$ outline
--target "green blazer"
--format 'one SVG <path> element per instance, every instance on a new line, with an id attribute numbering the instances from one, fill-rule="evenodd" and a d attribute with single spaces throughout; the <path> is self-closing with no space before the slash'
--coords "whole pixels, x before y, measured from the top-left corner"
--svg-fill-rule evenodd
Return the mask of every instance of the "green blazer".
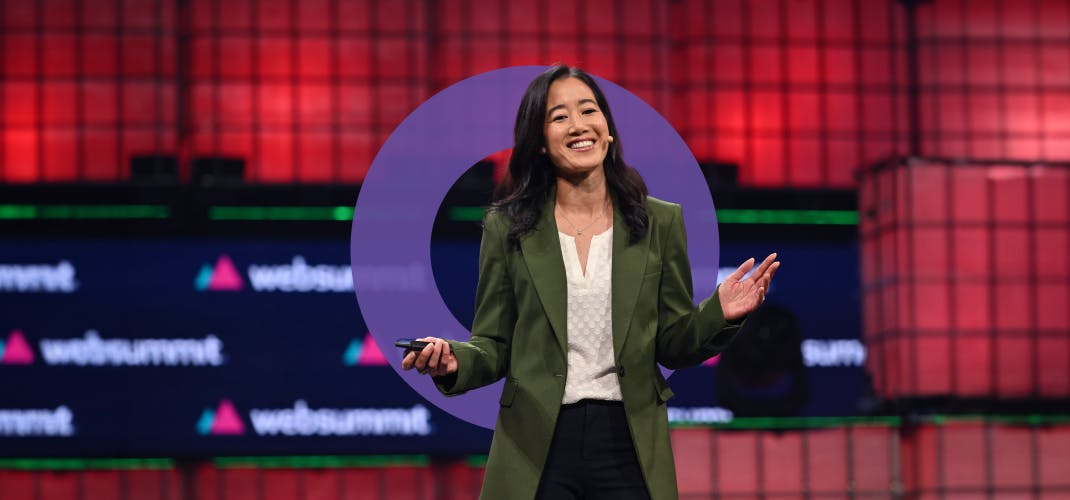
<path id="1" fill-rule="evenodd" d="M 555 427 L 567 377 L 566 276 L 553 209 L 556 195 L 551 193 L 534 230 L 522 237 L 519 251 L 508 247 L 506 237 L 510 223 L 502 213 L 489 213 L 485 219 L 479 259 L 479 274 L 472 334 L 469 342 L 449 341 L 458 361 L 457 374 L 436 379 L 437 388 L 448 397 L 506 378 L 486 469 L 481 500 L 531 500 L 536 493 Z M 612 323 L 614 354 L 624 405 L 634 445 L 652 500 L 677 499 L 677 487 L 665 404 L 674 394 L 658 369 L 658 364 L 674 369 L 696 365 L 725 349 L 741 325 L 726 323 L 716 292 L 695 307 L 681 206 L 648 197 L 649 231 L 640 242 L 629 244 L 629 231 L 618 209 L 614 211 L 612 271 Z"/>

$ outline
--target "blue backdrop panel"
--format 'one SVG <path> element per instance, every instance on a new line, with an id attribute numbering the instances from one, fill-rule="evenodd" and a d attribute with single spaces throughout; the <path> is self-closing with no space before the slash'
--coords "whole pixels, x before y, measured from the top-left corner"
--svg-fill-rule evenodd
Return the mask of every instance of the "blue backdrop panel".
<path id="1" fill-rule="evenodd" d="M 11 241 L 0 247 L 0 277 L 6 284 L 0 296 L 0 455 L 13 456 L 301 454 L 486 453 L 491 433 L 462 421 L 426 403 L 375 354 L 348 281 L 348 247 L 340 241 L 115 240 Z M 778 246 L 784 265 L 768 301 L 790 309 L 805 340 L 859 341 L 858 254 L 854 245 L 794 244 Z M 478 241 L 438 241 L 431 248 L 437 288 L 462 324 L 471 325 L 478 253 Z M 852 415 L 863 388 L 860 363 L 837 364 L 823 358 L 807 368 L 809 395 L 801 415 Z M 686 410 L 718 408 L 718 366 L 702 366 L 676 372 L 670 381 L 678 397 L 670 405 Z M 773 248 L 764 244 L 722 245 L 722 262 L 737 263 Z M 62 278 L 64 261 L 73 269 L 73 290 L 46 289 L 41 283 Z"/>

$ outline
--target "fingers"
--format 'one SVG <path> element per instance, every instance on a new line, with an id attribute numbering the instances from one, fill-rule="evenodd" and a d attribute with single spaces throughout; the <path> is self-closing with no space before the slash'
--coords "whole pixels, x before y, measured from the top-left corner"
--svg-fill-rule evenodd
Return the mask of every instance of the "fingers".
<path id="1" fill-rule="evenodd" d="M 404 355 L 402 365 L 403 370 L 409 370 L 414 368 L 415 363 L 417 356 L 416 352 L 407 350 Z"/>
<path id="2" fill-rule="evenodd" d="M 768 288 L 774 276 L 779 268 L 781 263 L 778 261 L 776 261 L 771 263 L 765 273 L 763 273 L 763 278 L 766 288 Z"/>
<path id="3" fill-rule="evenodd" d="M 751 276 L 756 286 L 768 290 L 772 278 L 776 271 L 780 266 L 780 262 L 776 260 L 777 253 L 772 253 L 766 258 Z"/>
<path id="4" fill-rule="evenodd" d="M 428 361 L 427 368 L 427 372 L 433 372 L 437 370 L 440 363 L 442 350 L 440 342 L 436 340 L 433 344 L 424 349 L 431 349 L 431 353 Z"/>
<path id="5" fill-rule="evenodd" d="M 773 278 L 780 266 L 780 262 L 776 262 L 772 264 L 769 270 L 764 277 L 764 286 L 767 290 L 770 285 Z"/>
<path id="6" fill-rule="evenodd" d="M 428 372 L 433 376 L 442 376 L 448 374 L 448 367 L 451 360 L 450 347 L 447 341 L 441 340 L 436 341 L 436 351 L 438 351 L 437 365 L 433 366 Z"/>
<path id="7" fill-rule="evenodd" d="M 759 303 L 764 302 L 767 291 L 768 291 L 773 277 L 780 266 L 780 262 L 771 260 L 775 258 L 776 254 L 775 253 L 768 256 L 761 266 L 762 272 L 757 280 L 758 289 L 756 293 Z"/>
<path id="8" fill-rule="evenodd" d="M 433 337 L 423 337 L 415 340 L 430 342 L 428 345 L 418 352 L 414 351 L 408 351 L 416 355 L 414 362 L 415 367 L 419 373 L 423 374 L 427 373 L 429 364 L 434 350 L 434 340 L 437 340 Z"/>
<path id="9" fill-rule="evenodd" d="M 403 369 L 408 369 L 415 367 L 419 373 L 434 376 L 439 376 L 448 374 L 448 367 L 453 359 L 450 351 L 450 347 L 447 341 L 436 337 L 424 337 L 417 340 L 430 342 L 420 352 L 409 351 L 403 360 Z"/>
<path id="10" fill-rule="evenodd" d="M 725 281 L 729 283 L 735 283 L 740 281 L 744 275 L 746 275 L 754 265 L 755 258 L 751 258 L 741 264 L 738 268 L 727 277 Z"/>
<path id="11" fill-rule="evenodd" d="M 776 263 L 777 253 L 772 253 L 768 256 L 767 256 L 759 266 L 753 275 L 757 279 L 761 279 L 772 265 Z"/>
<path id="12" fill-rule="evenodd" d="M 443 375 L 449 375 L 457 372 L 458 368 L 458 361 L 456 355 L 450 353 L 449 360 L 445 368 Z"/>

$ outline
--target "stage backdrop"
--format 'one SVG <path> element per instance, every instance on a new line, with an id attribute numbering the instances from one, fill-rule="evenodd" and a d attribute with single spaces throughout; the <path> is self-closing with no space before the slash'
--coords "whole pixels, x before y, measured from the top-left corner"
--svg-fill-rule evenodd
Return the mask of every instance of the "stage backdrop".
<path id="1" fill-rule="evenodd" d="M 388 367 L 363 324 L 353 292 L 346 241 L 133 240 L 51 240 L 6 242 L 0 249 L 0 450 L 3 456 L 186 456 L 264 454 L 484 454 L 489 448 L 490 432 L 457 419 L 425 402 Z M 670 403 L 670 416 L 675 422 L 723 423 L 741 415 L 854 415 L 862 398 L 864 352 L 859 342 L 858 253 L 854 243 L 723 244 L 721 262 L 730 265 L 777 250 L 784 263 L 761 317 L 757 318 L 733 363 L 715 359 L 702 366 L 678 371 L 669 380 L 678 396 Z M 385 286 L 437 287 L 460 322 L 471 325 L 478 249 L 477 241 L 437 241 L 431 247 L 434 277 L 402 268 L 374 271 Z M 767 366 L 754 367 L 742 362 L 757 354 Z"/>

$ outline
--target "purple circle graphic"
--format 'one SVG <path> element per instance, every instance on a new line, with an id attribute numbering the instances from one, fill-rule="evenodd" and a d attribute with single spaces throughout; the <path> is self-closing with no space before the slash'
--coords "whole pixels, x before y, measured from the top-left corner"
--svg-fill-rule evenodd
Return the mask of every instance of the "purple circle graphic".
<path id="1" fill-rule="evenodd" d="M 401 369 L 401 351 L 393 347 L 395 339 L 431 336 L 466 341 L 470 332 L 458 322 L 439 295 L 432 273 L 430 243 L 433 223 L 441 202 L 453 184 L 469 167 L 489 155 L 512 146 L 512 132 L 517 108 L 529 82 L 548 68 L 539 66 L 525 66 L 495 70 L 465 79 L 436 94 L 413 111 L 387 139 L 369 169 L 356 202 L 351 235 L 351 258 L 354 286 L 358 304 L 371 334 L 392 367 L 405 381 L 431 403 L 463 420 L 493 430 L 502 381 L 451 399 L 441 395 L 427 376 Z M 608 98 L 617 124 L 626 161 L 641 172 L 653 196 L 681 204 L 684 209 L 696 299 L 707 297 L 715 289 L 719 249 L 714 205 L 695 157 L 671 125 L 643 100 L 612 82 L 596 78 Z"/>

